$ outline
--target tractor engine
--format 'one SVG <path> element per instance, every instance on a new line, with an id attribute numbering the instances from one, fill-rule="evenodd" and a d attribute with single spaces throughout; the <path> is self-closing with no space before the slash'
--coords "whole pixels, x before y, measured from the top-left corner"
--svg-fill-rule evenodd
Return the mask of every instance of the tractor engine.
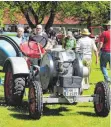
<path id="1" fill-rule="evenodd" d="M 68 87 L 68 90 L 73 88 L 77 88 L 79 90 L 77 90 L 78 92 L 81 87 L 81 85 L 83 77 L 88 76 L 88 68 L 83 66 L 82 62 L 73 50 L 66 50 L 62 48 L 62 47 L 58 45 L 58 46 L 52 49 L 44 55 L 42 59 L 41 58 L 40 71 L 40 79 L 43 91 L 44 90 L 51 88 L 52 89 L 54 93 L 63 94 L 65 96 L 67 89 Z M 74 92 L 71 93 L 74 94 Z"/>

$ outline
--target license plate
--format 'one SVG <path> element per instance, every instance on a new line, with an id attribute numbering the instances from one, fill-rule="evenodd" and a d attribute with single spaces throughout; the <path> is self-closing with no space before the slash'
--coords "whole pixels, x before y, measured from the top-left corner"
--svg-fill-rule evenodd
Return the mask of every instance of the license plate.
<path id="1" fill-rule="evenodd" d="M 79 89 L 77 88 L 66 88 L 65 90 L 64 88 L 65 95 L 68 96 L 77 96 L 79 92 Z"/>

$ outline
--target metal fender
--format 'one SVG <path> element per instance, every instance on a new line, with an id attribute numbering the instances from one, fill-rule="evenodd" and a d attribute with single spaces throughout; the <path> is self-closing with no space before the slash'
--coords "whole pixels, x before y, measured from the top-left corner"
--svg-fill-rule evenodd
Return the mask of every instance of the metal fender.
<path id="1" fill-rule="evenodd" d="M 27 75 L 29 75 L 29 71 L 28 66 L 26 60 L 22 57 L 8 57 L 5 62 L 3 67 L 3 71 L 6 72 L 7 68 L 7 65 L 10 64 L 11 64 L 13 70 L 13 74 Z"/>

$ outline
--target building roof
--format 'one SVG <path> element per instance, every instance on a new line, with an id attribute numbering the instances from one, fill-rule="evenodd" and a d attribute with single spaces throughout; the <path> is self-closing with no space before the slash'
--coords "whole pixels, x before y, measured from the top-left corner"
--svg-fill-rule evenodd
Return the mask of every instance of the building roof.
<path id="1" fill-rule="evenodd" d="M 54 20 L 54 23 L 52 24 L 79 24 L 80 21 L 76 18 L 72 17 L 65 18 L 64 20 L 58 18 L 60 17 L 56 16 Z M 44 24 L 46 24 L 48 20 L 48 17 L 45 17 L 44 22 Z"/>
<path id="2" fill-rule="evenodd" d="M 17 15 L 16 13 L 15 17 L 16 21 L 11 21 L 7 12 L 5 15 L 5 19 L 4 17 L 3 21 L 4 19 L 3 23 L 6 24 L 28 24 L 27 21 L 23 15 L 24 14 L 19 14 Z M 78 24 L 79 22 L 79 20 L 78 19 L 73 17 L 65 18 L 64 20 L 60 20 L 57 15 L 54 20 L 54 23 L 52 24 Z M 46 24 L 48 20 L 49 17 L 47 15 L 44 19 L 42 24 Z"/>

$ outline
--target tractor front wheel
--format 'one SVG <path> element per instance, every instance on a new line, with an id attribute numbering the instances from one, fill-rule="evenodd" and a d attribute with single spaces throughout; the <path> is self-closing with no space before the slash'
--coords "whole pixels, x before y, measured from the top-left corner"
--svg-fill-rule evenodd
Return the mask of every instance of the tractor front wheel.
<path id="1" fill-rule="evenodd" d="M 97 115 L 100 116 L 104 117 L 108 116 L 110 109 L 110 96 L 109 98 L 110 94 L 109 87 L 107 83 L 103 82 L 98 82 L 96 85 L 94 93 L 97 98 L 94 99 L 97 101 L 94 101 L 94 108 Z"/>
<path id="2" fill-rule="evenodd" d="M 33 81 L 30 83 L 29 92 L 29 114 L 32 119 L 40 119 L 42 114 L 43 108 L 43 104 L 42 89 L 40 83 L 37 81 Z"/>

